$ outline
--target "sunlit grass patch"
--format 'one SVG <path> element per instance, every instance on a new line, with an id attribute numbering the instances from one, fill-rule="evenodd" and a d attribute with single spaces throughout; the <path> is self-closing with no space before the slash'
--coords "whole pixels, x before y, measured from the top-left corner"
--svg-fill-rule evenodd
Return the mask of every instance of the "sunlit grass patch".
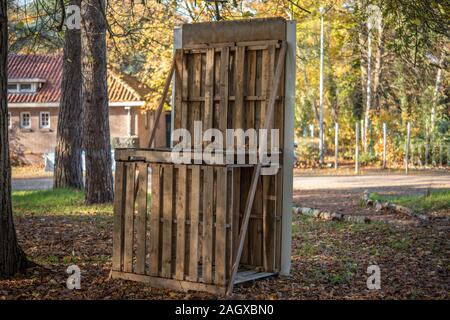
<path id="1" fill-rule="evenodd" d="M 83 191 L 80 191 L 68 189 L 52 189 L 48 190 L 39 190 L 13 191 L 12 195 L 13 209 L 14 214 L 18 216 L 25 215 L 95 215 L 102 214 L 107 215 L 112 214 L 112 204 L 90 205 L 85 205 L 84 202 L 85 196 Z"/>
<path id="2" fill-rule="evenodd" d="M 371 194 L 372 200 L 376 200 L 385 202 L 388 201 L 403 206 L 408 207 L 412 209 L 417 212 L 422 212 L 431 211 L 450 208 L 450 190 L 445 190 L 441 191 L 434 191 L 426 195 L 418 195 L 398 196 L 400 197 L 392 196 L 384 196 L 377 194 Z"/>

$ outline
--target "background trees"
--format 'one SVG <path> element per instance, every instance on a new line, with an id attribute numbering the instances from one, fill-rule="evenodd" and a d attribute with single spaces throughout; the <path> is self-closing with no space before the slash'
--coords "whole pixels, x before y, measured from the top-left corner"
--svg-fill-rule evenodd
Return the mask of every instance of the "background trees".
<path id="1" fill-rule="evenodd" d="M 55 152 L 54 188 L 58 188 L 65 187 L 79 189 L 83 189 L 82 154 L 82 127 L 83 120 L 82 93 L 81 54 L 81 30 L 76 28 L 66 28 L 64 38 L 64 44 L 63 71 L 61 89 L 61 98 L 58 117 L 57 144 Z M 71 0 L 69 4 L 80 6 L 82 0 Z"/>

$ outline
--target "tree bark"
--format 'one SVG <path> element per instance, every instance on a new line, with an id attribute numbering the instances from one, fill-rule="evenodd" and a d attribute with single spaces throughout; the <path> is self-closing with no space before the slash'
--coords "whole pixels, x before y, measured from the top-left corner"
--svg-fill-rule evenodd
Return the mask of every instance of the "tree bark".
<path id="1" fill-rule="evenodd" d="M 7 0 L 0 0 L 0 278 L 8 278 L 27 267 L 27 261 L 24 253 L 18 244 L 16 234 L 12 213 L 11 194 L 11 172 L 9 154 L 8 127 L 7 92 L 7 66 L 8 44 L 7 9 Z"/>
<path id="2" fill-rule="evenodd" d="M 113 198 L 113 181 L 111 167 L 111 152 L 107 84 L 107 69 L 106 46 L 106 22 L 104 18 L 105 4 L 104 0 L 87 0 L 82 2 L 82 65 L 83 83 L 84 137 L 83 142 L 86 158 L 86 179 L 85 184 L 87 204 L 112 202 Z"/>
<path id="3" fill-rule="evenodd" d="M 57 143 L 55 153 L 55 161 L 54 184 L 54 188 L 66 188 L 83 189 L 82 161 L 82 124 L 83 120 L 82 97 L 81 53 L 81 30 L 67 28 L 65 32 L 65 37 L 63 67 L 63 71 L 61 89 L 61 98 L 58 118 L 57 139 Z M 81 6 L 81 0 L 71 0 L 69 4 Z"/>

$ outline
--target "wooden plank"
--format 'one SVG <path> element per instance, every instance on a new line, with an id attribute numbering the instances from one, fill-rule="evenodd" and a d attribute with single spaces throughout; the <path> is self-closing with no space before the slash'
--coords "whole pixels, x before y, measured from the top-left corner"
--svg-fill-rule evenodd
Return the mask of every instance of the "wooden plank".
<path id="1" fill-rule="evenodd" d="M 236 129 L 240 128 L 243 129 L 244 127 L 245 114 L 244 111 L 244 81 L 245 73 L 244 69 L 245 65 L 245 47 L 238 47 L 236 51 L 235 58 L 236 59 L 235 64 L 235 99 L 234 122 L 234 128 Z"/>
<path id="2" fill-rule="evenodd" d="M 110 276 L 114 279 L 120 279 L 140 282 L 149 284 L 151 286 L 157 288 L 161 288 L 187 292 L 188 291 L 202 291 L 207 292 L 218 295 L 224 295 L 226 287 L 197 282 L 183 281 L 173 279 L 169 279 L 151 276 L 139 275 L 131 273 L 120 272 L 116 271 L 112 271 Z"/>
<path id="3" fill-rule="evenodd" d="M 239 225 L 240 213 L 240 195 L 241 173 L 242 169 L 235 169 L 233 176 L 233 212 L 232 223 L 233 227 L 232 228 L 232 237 L 233 241 L 232 248 L 232 257 L 235 257 L 237 252 L 239 240 L 239 231 L 240 223 Z"/>
<path id="4" fill-rule="evenodd" d="M 248 53 L 248 80 L 247 95 L 255 95 L 256 91 L 256 78 L 257 56 L 256 51 L 252 51 Z M 246 115 L 246 128 L 255 128 L 255 101 L 249 101 L 247 106 Z"/>
<path id="5" fill-rule="evenodd" d="M 245 282 L 252 281 L 264 278 L 270 277 L 276 275 L 276 273 L 270 272 L 254 272 L 250 274 L 240 275 L 240 273 L 239 272 L 234 282 L 234 284 L 244 283 Z"/>
<path id="6" fill-rule="evenodd" d="M 227 207 L 227 214 L 226 223 L 228 227 L 226 229 L 226 278 L 229 279 L 231 275 L 232 262 L 233 258 L 233 232 L 235 225 L 233 224 L 233 220 L 234 198 L 235 196 L 233 188 L 234 186 L 234 174 L 236 170 L 231 168 L 227 168 L 227 201 L 226 199 Z"/>
<path id="7" fill-rule="evenodd" d="M 233 291 L 234 280 L 238 270 L 239 265 L 245 238 L 248 228 L 248 224 L 253 204 L 261 169 L 261 161 L 256 166 L 254 170 L 251 182 L 251 186 L 248 195 L 244 215 L 244 219 L 240 234 L 239 246 L 232 270 L 232 276 L 229 282 L 227 290 L 227 294 L 229 294 Z M 270 120 L 273 115 L 275 106 L 275 97 L 279 87 L 285 64 L 285 58 L 287 46 L 286 42 L 283 42 L 282 45 L 272 86 L 268 106 L 268 110 L 264 128 L 268 128 L 270 124 Z"/>
<path id="8" fill-rule="evenodd" d="M 275 239 L 276 233 L 276 223 L 275 219 L 276 205 L 275 207 L 276 200 L 276 196 L 271 196 L 271 194 L 276 194 L 275 176 L 263 176 L 263 266 L 265 271 L 274 271 L 275 267 L 275 253 L 276 243 Z"/>
<path id="9" fill-rule="evenodd" d="M 171 278 L 172 249 L 172 231 L 173 197 L 173 165 L 163 165 L 163 219 L 164 217 L 162 240 L 162 260 L 161 277 Z"/>
<path id="10" fill-rule="evenodd" d="M 190 212 L 191 216 L 190 221 L 190 239 L 189 243 L 190 247 L 189 268 L 189 281 L 198 281 L 198 246 L 199 226 L 200 196 L 200 166 L 193 166 L 192 168 L 191 183 L 191 187 Z"/>
<path id="11" fill-rule="evenodd" d="M 217 180 L 216 185 L 217 190 L 216 207 L 216 228 L 215 251 L 215 283 L 221 285 L 225 285 L 226 259 L 226 228 L 227 196 L 227 167 L 215 167 Z"/>
<path id="12" fill-rule="evenodd" d="M 204 174 L 203 179 L 204 186 L 203 189 L 204 190 L 203 197 L 203 237 L 202 241 L 203 275 L 203 282 L 208 283 L 212 283 L 212 275 L 213 253 L 213 207 L 213 182 L 214 176 L 213 167 L 209 166 L 204 166 L 203 169 Z"/>
<path id="13" fill-rule="evenodd" d="M 139 171 L 139 175 L 138 177 L 139 181 L 138 185 L 137 202 L 138 207 L 136 219 L 137 244 L 136 255 L 136 273 L 141 274 L 145 274 L 146 247 L 147 229 L 147 199 L 148 177 L 148 167 L 146 163 L 139 163 L 137 166 Z"/>
<path id="14" fill-rule="evenodd" d="M 136 160 L 149 162 L 154 163 L 172 163 L 172 153 L 169 151 L 160 151 L 141 149 L 115 149 L 115 161 L 134 161 Z"/>
<path id="15" fill-rule="evenodd" d="M 228 77 L 229 71 L 229 64 L 230 52 L 229 47 L 224 47 L 221 52 L 220 73 L 220 97 L 219 122 L 219 130 L 221 130 L 223 134 L 225 134 L 227 127 L 228 103 L 229 88 L 228 87 L 229 81 Z"/>
<path id="16" fill-rule="evenodd" d="M 213 99 L 214 95 L 214 60 L 215 56 L 214 53 L 214 49 L 208 49 L 206 55 L 206 64 L 205 87 L 205 98 L 204 113 L 204 117 L 203 130 L 207 129 L 212 128 L 213 124 L 213 115 L 214 103 Z"/>
<path id="17" fill-rule="evenodd" d="M 152 176 L 151 181 L 152 195 L 152 199 L 150 239 L 150 266 L 149 271 L 151 275 L 157 276 L 159 272 L 159 264 L 160 258 L 159 254 L 160 240 L 160 228 L 161 206 L 161 165 L 156 164 L 152 166 Z"/>
<path id="18" fill-rule="evenodd" d="M 118 271 L 122 271 L 123 257 L 124 235 L 124 223 L 125 197 L 126 186 L 125 171 L 125 164 L 122 162 L 116 162 L 115 181 L 114 211 L 113 245 L 112 270 Z"/>
<path id="19" fill-rule="evenodd" d="M 183 100 L 182 90 L 183 82 L 183 60 L 184 54 L 182 50 L 176 51 L 175 60 L 175 98 L 174 123 L 174 129 L 182 128 L 181 127 L 182 104 Z"/>
<path id="20" fill-rule="evenodd" d="M 186 192 L 187 188 L 187 165 L 177 166 L 178 172 L 177 180 L 176 199 L 177 236 L 176 241 L 176 267 L 175 278 L 180 280 L 184 280 L 185 268 L 185 258 L 186 232 L 185 228 L 186 218 L 186 206 L 187 196 Z"/>
<path id="21" fill-rule="evenodd" d="M 192 92 L 193 96 L 201 96 L 202 70 L 202 54 L 194 54 L 193 79 L 193 85 Z M 202 109 L 201 111 L 202 103 L 199 101 L 192 104 L 192 110 L 193 108 L 192 117 L 192 122 L 190 125 L 191 130 L 191 134 L 193 135 L 194 129 L 194 121 L 201 121 L 201 118 L 203 111 Z M 192 135 L 192 145 L 194 145 L 194 138 Z"/>
<path id="22" fill-rule="evenodd" d="M 135 163 L 127 163 L 126 168 L 127 172 L 126 173 L 127 177 L 126 182 L 126 192 L 125 215 L 124 242 L 124 264 L 123 268 L 125 272 L 132 272 L 133 256 L 134 225 L 134 221 L 135 199 L 134 200 L 135 176 L 136 168 Z"/>
<path id="23" fill-rule="evenodd" d="M 182 58 L 182 75 L 181 94 L 183 101 L 182 99 L 181 108 L 181 128 L 190 129 L 188 126 L 188 104 L 186 100 L 187 100 L 189 94 L 188 88 L 189 84 L 189 80 L 190 74 L 189 76 L 188 61 L 188 55 L 184 54 Z"/>

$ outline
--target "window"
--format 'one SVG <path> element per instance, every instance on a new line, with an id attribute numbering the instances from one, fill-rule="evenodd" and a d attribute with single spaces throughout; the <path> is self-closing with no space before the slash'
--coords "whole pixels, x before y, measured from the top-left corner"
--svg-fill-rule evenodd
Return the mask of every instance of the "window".
<path id="1" fill-rule="evenodd" d="M 50 116 L 49 112 L 41 112 L 40 115 L 40 127 L 43 128 L 50 128 Z"/>
<path id="2" fill-rule="evenodd" d="M 8 84 L 7 87 L 8 92 L 14 92 L 18 91 L 17 88 L 17 84 L 13 83 L 15 84 Z"/>
<path id="3" fill-rule="evenodd" d="M 20 123 L 22 128 L 31 128 L 31 120 L 30 113 L 21 113 L 20 116 Z"/>
<path id="4" fill-rule="evenodd" d="M 29 92 L 33 91 L 32 89 L 32 85 L 30 84 L 20 84 L 20 91 L 23 92 Z"/>
<path id="5" fill-rule="evenodd" d="M 11 129 L 12 127 L 12 125 L 11 112 L 8 112 L 8 128 Z"/>

